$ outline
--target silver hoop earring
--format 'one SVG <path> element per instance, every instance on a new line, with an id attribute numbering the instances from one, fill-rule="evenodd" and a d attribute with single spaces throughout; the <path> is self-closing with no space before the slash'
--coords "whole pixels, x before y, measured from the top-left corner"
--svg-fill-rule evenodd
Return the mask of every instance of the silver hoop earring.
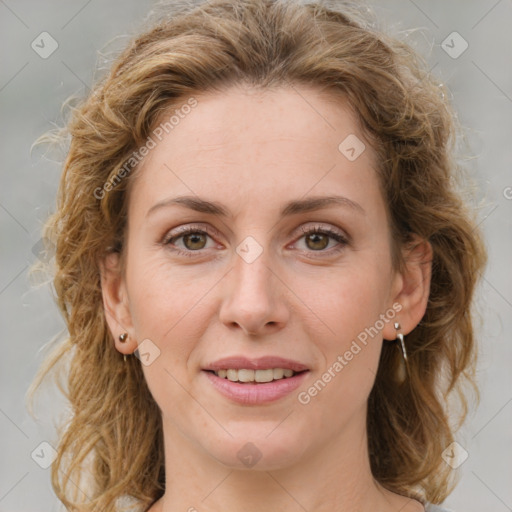
<path id="1" fill-rule="evenodd" d="M 409 376 L 409 369 L 407 353 L 404 341 L 404 335 L 401 333 L 399 331 L 401 327 L 399 323 L 395 321 L 394 326 L 397 332 L 397 338 L 401 351 L 403 360 L 401 365 L 398 371 L 397 379 L 400 383 L 404 382 L 407 376 Z"/>
<path id="2" fill-rule="evenodd" d="M 407 354 L 404 341 L 404 336 L 403 334 L 398 332 L 400 329 L 400 325 L 398 322 L 394 322 L 394 327 L 397 331 L 397 339 L 399 340 L 402 353 L 403 357 L 405 363 L 409 363 L 408 362 Z"/>

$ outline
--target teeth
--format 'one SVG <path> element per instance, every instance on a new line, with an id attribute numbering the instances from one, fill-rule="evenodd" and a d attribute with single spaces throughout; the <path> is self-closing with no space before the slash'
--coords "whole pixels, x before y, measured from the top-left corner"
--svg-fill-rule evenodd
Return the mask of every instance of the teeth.
<path id="1" fill-rule="evenodd" d="M 288 378 L 293 376 L 295 372 L 290 369 L 276 368 L 274 369 L 255 370 L 249 369 L 222 369 L 215 372 L 216 375 L 221 378 L 226 378 L 231 381 L 236 382 L 241 382 L 245 383 L 250 382 L 265 383 L 274 380 L 280 380 L 284 378 Z"/>
<path id="2" fill-rule="evenodd" d="M 241 382 L 251 382 L 255 380 L 255 373 L 257 373 L 253 370 L 247 369 L 241 369 L 237 371 L 238 375 L 238 380 Z"/>
<path id="3" fill-rule="evenodd" d="M 273 369 L 273 379 L 275 380 L 282 379 L 284 375 L 284 370 L 281 368 L 275 368 L 277 369 Z"/>
<path id="4" fill-rule="evenodd" d="M 227 372 L 227 378 L 231 381 L 238 381 L 238 370 L 234 369 L 228 369 Z"/>
<path id="5" fill-rule="evenodd" d="M 259 383 L 270 382 L 273 380 L 273 369 L 268 369 L 264 370 L 256 370 L 254 373 L 254 381 Z"/>

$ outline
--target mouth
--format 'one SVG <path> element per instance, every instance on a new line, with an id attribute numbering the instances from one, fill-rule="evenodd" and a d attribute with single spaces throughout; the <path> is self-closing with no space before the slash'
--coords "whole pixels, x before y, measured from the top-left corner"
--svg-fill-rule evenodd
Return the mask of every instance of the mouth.
<path id="1" fill-rule="evenodd" d="M 228 368 L 230 369 L 206 370 L 222 379 L 226 379 L 232 382 L 236 382 L 248 384 L 254 384 L 267 383 L 284 379 L 288 379 L 306 371 L 296 372 L 288 368 L 275 368 L 252 370 L 254 369 L 240 369 Z"/>
<path id="2" fill-rule="evenodd" d="M 202 373 L 206 376 L 209 383 L 219 393 L 233 402 L 244 405 L 260 405 L 278 400 L 292 393 L 304 380 L 310 370 L 307 366 L 299 362 L 277 357 L 269 356 L 258 359 L 249 359 L 245 357 L 231 357 L 220 360 L 202 369 Z"/>

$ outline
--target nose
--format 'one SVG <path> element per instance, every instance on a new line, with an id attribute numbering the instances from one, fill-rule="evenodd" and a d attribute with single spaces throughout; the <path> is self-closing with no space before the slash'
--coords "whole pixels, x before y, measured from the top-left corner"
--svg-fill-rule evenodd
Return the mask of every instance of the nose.
<path id="1" fill-rule="evenodd" d="M 285 293 L 286 287 L 280 279 L 278 275 L 269 265 L 269 261 L 264 252 L 256 260 L 249 263 L 236 254 L 233 267 L 226 277 L 225 298 L 222 303 L 220 311 L 220 320 L 231 329 L 240 327 L 246 335 L 268 335 L 283 329 L 289 317 L 289 310 L 285 301 Z"/>

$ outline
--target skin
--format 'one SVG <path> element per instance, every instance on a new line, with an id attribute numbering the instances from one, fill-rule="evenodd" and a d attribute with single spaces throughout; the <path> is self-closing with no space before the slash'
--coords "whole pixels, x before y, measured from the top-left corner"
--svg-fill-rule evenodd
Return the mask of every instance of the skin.
<path id="1" fill-rule="evenodd" d="M 334 510 L 415 512 L 424 510 L 420 503 L 386 490 L 371 477 L 366 434 L 366 409 L 384 341 L 397 339 L 393 321 L 399 321 L 404 335 L 413 330 L 425 312 L 430 282 L 430 246 L 424 241 L 404 255 L 408 264 L 402 273 L 393 270 L 387 212 L 375 169 L 375 154 L 366 140 L 366 150 L 354 161 L 349 161 L 337 148 L 350 133 L 365 141 L 352 112 L 342 101 L 328 98 L 312 88 L 300 86 L 264 91 L 232 86 L 227 91 L 194 95 L 199 103 L 147 156 L 132 187 L 129 203 L 125 266 L 121 266 L 116 254 L 108 257 L 102 265 L 104 305 L 117 350 L 128 355 L 146 338 L 159 348 L 160 356 L 142 370 L 163 417 L 167 482 L 165 495 L 150 508 L 151 512 L 198 511 L 330 511 Z M 200 369 L 217 359 L 238 354 L 256 358 L 271 354 L 305 363 L 310 370 L 301 388 L 274 403 L 250 406 L 233 403 L 212 387 Z M 306 390 L 350 347 L 354 338 L 398 302 L 402 309 L 306 406 L 297 400 L 298 392 Z M 288 200 L 335 194 L 357 203 L 363 211 L 342 204 L 281 219 L 279 212 Z M 180 195 L 191 195 L 222 203 L 233 215 L 224 218 L 174 205 L 148 211 L 158 203 Z M 161 241 L 185 224 L 214 230 L 198 239 L 173 238 L 172 244 L 193 256 L 179 255 Z M 298 230 L 302 227 L 331 228 L 349 239 L 345 245 L 324 236 L 315 241 Z M 249 264 L 235 250 L 247 236 L 253 237 L 264 251 Z M 236 455 L 248 441 L 255 445 L 262 458 L 249 470 Z M 117 336 L 127 331 L 129 340 L 120 344 Z"/>

